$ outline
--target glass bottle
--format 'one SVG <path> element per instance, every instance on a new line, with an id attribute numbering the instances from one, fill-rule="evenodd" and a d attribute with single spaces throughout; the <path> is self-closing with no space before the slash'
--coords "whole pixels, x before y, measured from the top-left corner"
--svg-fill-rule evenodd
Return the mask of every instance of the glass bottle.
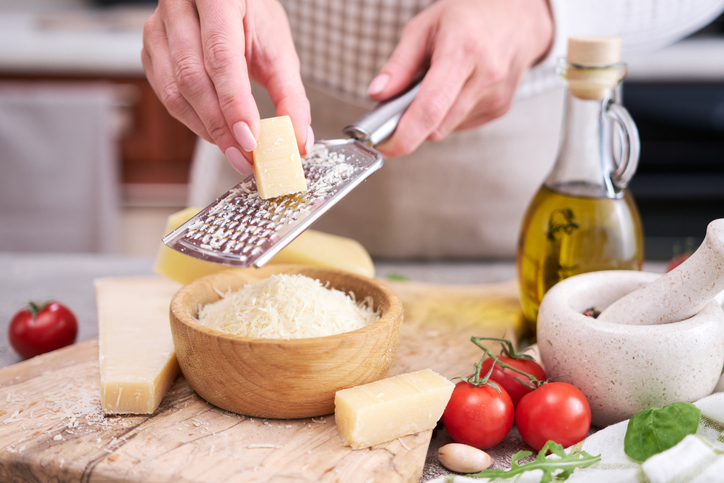
<path id="1" fill-rule="evenodd" d="M 591 271 L 615 269 L 640 270 L 643 264 L 643 233 L 639 213 L 632 196 L 626 188 L 636 170 L 640 147 L 637 128 L 626 109 L 616 102 L 616 87 L 625 75 L 626 67 L 620 60 L 620 39 L 616 38 L 569 39 L 567 59 L 559 62 L 559 72 L 567 84 L 563 127 L 557 158 L 551 172 L 531 202 L 523 219 L 517 249 L 517 271 L 520 300 L 524 315 L 534 335 L 539 305 L 545 293 L 557 282 L 573 275 Z M 615 160 L 614 132 L 617 136 L 620 153 Z"/>

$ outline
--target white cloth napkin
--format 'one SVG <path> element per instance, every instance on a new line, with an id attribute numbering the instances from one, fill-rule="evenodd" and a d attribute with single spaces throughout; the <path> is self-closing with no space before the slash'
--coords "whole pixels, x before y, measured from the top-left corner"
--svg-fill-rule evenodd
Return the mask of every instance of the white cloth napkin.
<path id="1" fill-rule="evenodd" d="M 33 83 L 8 82 L 0 84 L 0 250 L 27 252 L 113 252 L 117 247 L 120 210 L 118 183 L 118 158 L 114 118 L 118 101 L 117 91 L 111 85 Z"/>
<path id="2" fill-rule="evenodd" d="M 593 483 L 641 483 L 690 482 L 699 483 L 724 481 L 724 393 L 716 393 L 694 403 L 701 411 L 701 418 L 697 434 L 688 436 L 673 448 L 653 456 L 641 464 L 630 459 L 624 452 L 624 441 L 628 420 L 615 424 L 597 432 L 565 451 L 570 454 L 583 450 L 592 455 L 601 455 L 601 460 L 587 468 L 577 468 L 567 481 Z M 490 480 L 483 478 L 469 478 L 461 476 L 439 478 L 431 481 L 438 483 L 477 483 Z M 539 482 L 543 471 L 537 470 L 521 474 L 519 479 L 494 481 Z"/>

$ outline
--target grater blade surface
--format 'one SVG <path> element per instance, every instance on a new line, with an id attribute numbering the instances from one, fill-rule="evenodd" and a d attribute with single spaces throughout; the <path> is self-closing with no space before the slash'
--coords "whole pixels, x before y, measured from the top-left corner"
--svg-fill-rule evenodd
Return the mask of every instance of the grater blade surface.
<path id="1" fill-rule="evenodd" d="M 382 156 L 375 150 L 354 139 L 319 141 L 308 157 L 302 160 L 305 177 L 308 185 L 308 191 L 265 200 L 259 198 L 253 174 L 248 177 L 178 228 L 163 238 L 163 242 L 172 249 L 201 260 L 237 267 L 262 266 L 355 187 L 383 165 Z"/>

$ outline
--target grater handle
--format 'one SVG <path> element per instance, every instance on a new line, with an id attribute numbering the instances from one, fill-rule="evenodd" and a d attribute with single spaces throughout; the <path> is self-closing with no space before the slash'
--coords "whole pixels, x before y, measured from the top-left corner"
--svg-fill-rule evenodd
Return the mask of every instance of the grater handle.
<path id="1" fill-rule="evenodd" d="M 372 110 L 354 123 L 344 128 L 342 133 L 349 138 L 353 138 L 366 144 L 372 147 L 376 146 L 390 137 L 395 130 L 401 117 L 412 102 L 416 96 L 419 90 L 421 79 L 417 79 L 407 90 L 396 96 L 380 103 Z"/>

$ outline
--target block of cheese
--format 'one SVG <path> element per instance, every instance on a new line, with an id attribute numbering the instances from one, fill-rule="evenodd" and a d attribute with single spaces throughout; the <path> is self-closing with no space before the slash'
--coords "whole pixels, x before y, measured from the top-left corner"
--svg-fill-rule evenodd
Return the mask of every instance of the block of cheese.
<path id="1" fill-rule="evenodd" d="M 256 147 L 253 151 L 254 171 L 257 188 L 260 198 L 265 199 L 305 191 L 307 186 L 291 120 L 289 116 L 261 119 L 260 135 Z"/>
<path id="2" fill-rule="evenodd" d="M 188 256 L 170 248 L 161 242 L 157 254 L 153 269 L 157 273 L 169 279 L 184 284 L 188 283 L 202 276 L 208 275 L 229 268 L 228 266 L 201 260 Z M 170 215 L 167 220 L 163 235 L 168 234 L 188 220 L 201 210 L 200 208 L 190 207 Z"/>
<path id="3" fill-rule="evenodd" d="M 375 270 L 372 260 L 369 254 L 361 244 L 355 240 L 308 229 L 301 234 L 275 256 L 269 263 L 286 264 L 303 264 L 344 270 L 365 277 L 374 278 Z"/>
<path id="4" fill-rule="evenodd" d="M 442 415 L 454 389 L 454 384 L 444 377 L 428 369 L 406 374 L 339 391 L 335 394 L 335 418 L 339 433 L 344 443 L 354 449 L 362 449 L 407 435 L 416 433 L 434 428 Z"/>
<path id="5" fill-rule="evenodd" d="M 375 276 L 375 269 L 371 257 L 360 243 L 351 239 L 311 230 L 306 230 L 276 255 L 269 263 L 274 264 L 301 264 L 335 268 L 371 278 Z M 180 253 L 161 243 L 153 268 L 155 272 L 165 277 L 183 284 L 189 283 L 196 278 L 230 268 L 227 266 L 200 260 Z M 169 233 L 199 212 L 200 208 L 187 208 L 171 215 L 167 221 L 164 234 Z"/>
<path id="6" fill-rule="evenodd" d="M 100 383 L 102 411 L 107 414 L 152 414 L 178 375 L 179 367 L 175 354 L 169 320 L 170 300 L 182 285 L 172 281 L 153 276 L 149 277 L 132 277 L 99 279 L 94 282 L 98 315 Z"/>

